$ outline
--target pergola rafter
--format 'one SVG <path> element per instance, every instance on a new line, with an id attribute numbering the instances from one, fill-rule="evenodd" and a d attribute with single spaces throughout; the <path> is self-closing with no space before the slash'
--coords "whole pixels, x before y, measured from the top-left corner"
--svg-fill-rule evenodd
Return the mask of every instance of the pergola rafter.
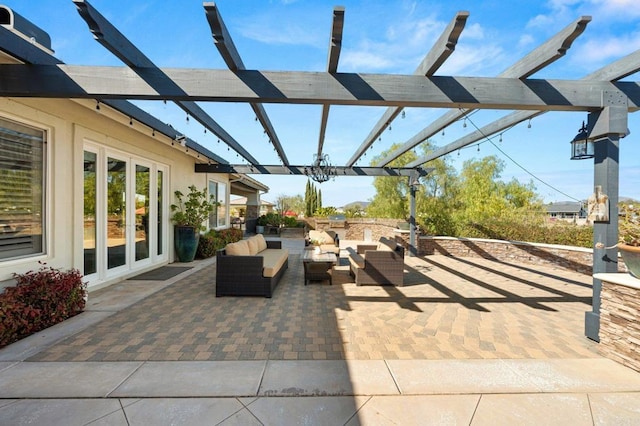
<path id="1" fill-rule="evenodd" d="M 332 29 L 327 62 L 327 72 L 331 74 L 337 72 L 337 68 L 342 45 L 342 38 L 344 22 L 344 15 L 345 11 L 344 7 L 339 6 L 334 8 L 333 13 Z M 327 122 L 329 113 L 330 105 L 324 104 L 322 107 L 320 128 L 319 135 L 317 153 L 318 158 L 322 156 Z"/>
<path id="2" fill-rule="evenodd" d="M 444 63 L 454 51 L 459 38 L 463 30 L 470 12 L 462 11 L 457 13 L 415 71 L 413 75 L 423 75 L 427 77 L 432 76 Z M 403 107 L 389 107 L 378 121 L 352 157 L 347 161 L 346 166 L 353 166 L 358 160 L 375 141 L 380 135 L 402 111 Z"/>
<path id="3" fill-rule="evenodd" d="M 497 78 L 512 78 L 525 79 L 564 56 L 573 43 L 584 31 L 591 20 L 591 16 L 583 16 L 565 28 L 504 71 Z M 380 166 L 385 166 L 409 150 L 413 148 L 471 112 L 471 110 L 458 108 L 448 111 L 410 139 L 380 161 Z"/>
<path id="4" fill-rule="evenodd" d="M 472 144 L 487 137 L 489 137 L 512 127 L 517 124 L 538 116 L 544 114 L 544 111 L 515 111 L 487 125 L 444 146 L 437 149 L 430 153 L 415 160 L 407 165 L 409 167 L 416 167 L 435 159 Z M 583 78 L 583 80 L 606 80 L 614 82 L 640 71 L 640 49 L 612 63 L 607 65 Z"/>
<path id="5" fill-rule="evenodd" d="M 174 90 L 180 90 L 170 77 L 163 74 L 161 70 L 91 5 L 86 0 L 73 0 L 81 17 L 85 20 L 96 40 L 128 66 L 147 83 L 154 87 L 165 86 L 173 86 Z M 179 107 L 210 131 L 217 136 L 251 164 L 258 164 L 257 160 L 209 115 L 198 105 L 193 101 L 186 99 L 184 100 L 173 100 Z M 99 96 L 95 99 L 104 99 Z"/>
<path id="6" fill-rule="evenodd" d="M 232 71 L 244 70 L 246 69 L 242 60 L 214 2 L 205 2 L 203 6 L 205 10 L 206 17 L 210 27 L 215 44 L 228 67 Z M 269 140 L 273 145 L 277 153 L 284 165 L 288 165 L 289 162 L 271 122 L 262 104 L 253 102 L 250 105 Z"/>

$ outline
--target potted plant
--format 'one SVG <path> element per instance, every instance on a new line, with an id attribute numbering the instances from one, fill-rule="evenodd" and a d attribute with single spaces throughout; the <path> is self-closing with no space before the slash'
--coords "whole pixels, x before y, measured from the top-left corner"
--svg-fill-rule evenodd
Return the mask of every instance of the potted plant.
<path id="1" fill-rule="evenodd" d="M 620 210 L 618 232 L 619 230 L 619 239 L 618 248 L 626 266 L 630 273 L 636 278 L 640 278 L 640 207 L 632 205 L 623 205 Z"/>
<path id="2" fill-rule="evenodd" d="M 205 229 L 204 223 L 217 205 L 212 194 L 208 198 L 206 189 L 198 190 L 194 184 L 189 187 L 189 193 L 185 196 L 181 191 L 177 190 L 174 193 L 177 203 L 170 206 L 171 210 L 173 214 L 171 218 L 175 225 L 174 230 L 174 244 L 179 262 L 192 262 L 196 253 L 200 231 Z"/>
<path id="3" fill-rule="evenodd" d="M 267 219 L 265 215 L 262 215 L 258 218 L 256 228 L 256 233 L 260 234 L 264 234 L 264 229 L 267 224 Z"/>

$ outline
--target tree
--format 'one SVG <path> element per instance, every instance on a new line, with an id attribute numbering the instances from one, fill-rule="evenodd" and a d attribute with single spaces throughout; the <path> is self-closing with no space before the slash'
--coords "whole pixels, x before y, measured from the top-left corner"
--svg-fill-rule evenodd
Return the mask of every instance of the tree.
<path id="1" fill-rule="evenodd" d="M 409 215 L 409 196 L 410 190 L 407 178 L 389 177 L 375 177 L 374 182 L 376 194 L 367 208 L 367 215 L 371 217 L 384 217 L 402 219 L 407 219 Z M 436 170 L 427 176 L 420 179 L 420 185 L 416 195 L 416 203 L 419 212 L 426 216 L 430 213 L 428 207 L 433 205 L 425 200 L 434 197 L 448 197 L 451 191 L 455 190 L 455 174 L 452 167 L 443 159 L 437 159 L 427 163 L 424 167 L 432 167 Z M 415 151 L 408 151 L 389 164 L 392 166 L 401 167 L 417 159 Z M 373 166 L 389 153 L 397 148 L 400 144 L 394 144 L 389 149 L 373 159 Z M 431 143 L 428 141 L 421 144 L 420 148 L 423 154 L 429 153 L 433 148 Z"/>

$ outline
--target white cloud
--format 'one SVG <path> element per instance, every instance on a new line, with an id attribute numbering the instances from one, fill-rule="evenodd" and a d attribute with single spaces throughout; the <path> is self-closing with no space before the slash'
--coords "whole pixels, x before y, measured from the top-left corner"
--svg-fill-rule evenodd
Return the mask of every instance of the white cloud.
<path id="1" fill-rule="evenodd" d="M 529 34 L 523 34 L 520 38 L 518 44 L 519 48 L 524 48 L 530 46 L 535 43 L 535 38 Z"/>
<path id="2" fill-rule="evenodd" d="M 376 53 L 369 51 L 359 50 L 361 51 L 346 51 L 342 53 L 340 63 L 341 68 L 353 70 L 382 70 L 390 67 L 394 64 L 385 53 Z"/>
<path id="3" fill-rule="evenodd" d="M 584 42 L 577 47 L 575 57 L 586 64 L 600 64 L 609 59 L 622 57 L 640 48 L 640 34 L 636 32 L 637 33 L 625 34 L 618 37 L 614 36 L 610 37 L 596 37 Z"/>
<path id="4" fill-rule="evenodd" d="M 262 20 L 255 21 L 241 25 L 238 29 L 241 35 L 245 37 L 265 44 L 288 45 L 303 45 L 315 47 L 322 47 L 327 42 L 318 33 L 293 24 L 274 26 L 275 20 Z"/>

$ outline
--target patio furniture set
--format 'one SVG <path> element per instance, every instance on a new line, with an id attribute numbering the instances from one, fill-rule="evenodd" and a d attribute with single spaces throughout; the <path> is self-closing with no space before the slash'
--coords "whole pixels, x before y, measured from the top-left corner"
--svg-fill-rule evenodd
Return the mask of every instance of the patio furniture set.
<path id="1" fill-rule="evenodd" d="M 288 266 L 288 250 L 282 248 L 282 241 L 266 241 L 261 233 L 244 240 L 229 244 L 217 252 L 216 277 L 216 297 L 225 296 L 261 296 L 270 298 Z M 402 286 L 404 270 L 404 247 L 387 238 L 381 238 L 377 244 L 369 244 L 357 245 L 357 249 L 348 248 L 350 268 L 350 272 L 358 286 L 365 284 Z M 328 281 L 332 286 L 334 266 L 338 264 L 340 249 L 337 235 L 332 235 L 324 231 L 310 231 L 309 240 L 315 242 L 305 248 L 302 258 L 304 270 L 304 286 L 311 281 Z"/>

